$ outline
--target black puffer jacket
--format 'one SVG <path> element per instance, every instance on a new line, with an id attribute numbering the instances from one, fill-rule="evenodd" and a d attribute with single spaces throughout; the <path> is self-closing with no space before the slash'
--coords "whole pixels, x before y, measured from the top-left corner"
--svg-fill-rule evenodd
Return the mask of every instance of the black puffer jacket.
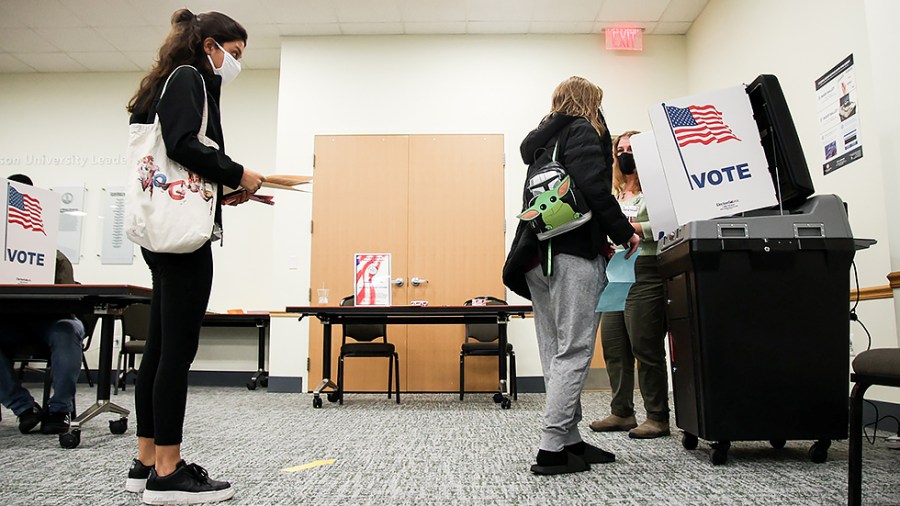
<path id="1" fill-rule="evenodd" d="M 195 173 L 219 184 L 215 220 L 221 227 L 221 212 L 222 184 L 237 189 L 243 175 L 243 166 L 231 159 L 225 152 L 219 105 L 221 90 L 221 77 L 205 73 L 201 76 L 199 69 L 205 68 L 199 61 L 193 68 L 183 67 L 173 73 L 162 98 L 162 82 L 148 111 L 141 113 L 135 112 L 130 119 L 130 123 L 152 123 L 154 118 L 158 114 L 168 157 Z M 201 126 L 204 92 L 207 97 L 208 113 L 206 136 L 218 144 L 219 150 L 200 143 L 197 137 Z"/>
<path id="2" fill-rule="evenodd" d="M 634 229 L 622 212 L 611 191 L 612 179 L 612 143 L 608 131 L 601 137 L 586 118 L 553 113 L 527 135 L 519 148 L 524 162 L 529 165 L 529 173 L 549 162 L 555 142 L 559 138 L 562 142 L 556 158 L 562 163 L 592 211 L 592 219 L 589 223 L 551 239 L 552 243 L 552 255 L 563 253 L 592 260 L 608 249 L 607 237 L 617 244 L 625 244 L 634 233 Z M 504 285 L 525 298 L 531 298 L 524 276 L 526 271 L 539 262 L 546 275 L 547 269 L 547 241 L 538 241 L 536 236 L 526 222 L 520 221 L 503 270 Z M 528 207 L 530 194 L 523 190 L 523 210 Z"/>

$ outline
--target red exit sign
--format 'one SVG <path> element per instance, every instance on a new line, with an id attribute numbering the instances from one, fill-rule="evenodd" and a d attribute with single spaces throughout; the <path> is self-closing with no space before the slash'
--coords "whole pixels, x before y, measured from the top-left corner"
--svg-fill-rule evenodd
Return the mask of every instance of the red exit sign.
<path id="1" fill-rule="evenodd" d="M 642 51 L 643 47 L 643 29 L 639 28 L 605 28 L 605 46 L 607 50 L 621 50 Z"/>

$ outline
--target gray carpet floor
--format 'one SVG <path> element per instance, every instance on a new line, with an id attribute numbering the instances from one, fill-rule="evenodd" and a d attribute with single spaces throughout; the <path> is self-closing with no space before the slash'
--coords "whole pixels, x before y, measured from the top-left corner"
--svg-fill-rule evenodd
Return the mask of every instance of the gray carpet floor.
<path id="1" fill-rule="evenodd" d="M 191 387 L 183 450 L 186 458 L 207 468 L 213 478 L 231 480 L 237 492 L 230 505 L 374 504 L 692 505 L 805 505 L 846 504 L 847 441 L 834 442 L 825 464 L 814 464 L 806 457 L 811 441 L 789 441 L 784 449 L 776 450 L 764 442 L 734 442 L 726 465 L 712 466 L 706 441 L 693 451 L 683 449 L 678 430 L 671 437 L 644 441 L 630 440 L 625 433 L 594 434 L 586 423 L 608 413 L 609 393 L 584 393 L 583 438 L 618 455 L 615 464 L 593 466 L 590 472 L 554 477 L 533 476 L 528 470 L 536 453 L 544 395 L 522 394 L 511 410 L 502 410 L 485 394 L 469 394 L 463 403 L 454 395 L 432 394 L 404 395 L 400 406 L 378 395 L 348 394 L 342 407 L 326 402 L 323 409 L 312 409 L 310 395 L 269 393 L 238 388 Z M 5 409 L 0 424 L 0 505 L 139 505 L 140 497 L 123 491 L 127 469 L 135 453 L 134 418 L 126 435 L 111 435 L 106 421 L 115 417 L 104 414 L 85 424 L 78 449 L 61 449 L 55 436 L 19 434 L 13 414 Z M 900 505 L 900 453 L 881 440 L 864 448 L 864 504 Z M 133 406 L 133 390 L 113 397 L 113 401 L 130 410 Z M 80 386 L 78 400 L 82 408 L 93 402 L 93 392 Z M 335 462 L 293 471 L 284 470 L 322 460 Z"/>

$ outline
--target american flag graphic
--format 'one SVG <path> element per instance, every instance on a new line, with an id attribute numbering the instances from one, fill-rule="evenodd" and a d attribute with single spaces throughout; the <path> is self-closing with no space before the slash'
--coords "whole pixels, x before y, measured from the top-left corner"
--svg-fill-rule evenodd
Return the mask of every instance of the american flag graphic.
<path id="1" fill-rule="evenodd" d="M 665 109 L 676 137 L 679 147 L 683 147 L 696 143 L 707 145 L 713 142 L 720 143 L 730 140 L 740 140 L 723 121 L 721 112 L 711 105 L 691 105 L 685 108 L 666 106 Z"/>
<path id="2" fill-rule="evenodd" d="M 359 258 L 356 271 L 356 282 L 357 292 L 355 296 L 355 305 L 370 305 L 375 304 L 376 300 L 375 288 L 372 282 L 373 274 L 377 272 L 381 265 L 382 259 L 378 256 L 363 256 Z"/>
<path id="3" fill-rule="evenodd" d="M 8 223 L 13 223 L 36 232 L 46 233 L 43 228 L 42 212 L 42 208 L 39 200 L 24 193 L 17 191 L 12 185 L 8 185 Z"/>

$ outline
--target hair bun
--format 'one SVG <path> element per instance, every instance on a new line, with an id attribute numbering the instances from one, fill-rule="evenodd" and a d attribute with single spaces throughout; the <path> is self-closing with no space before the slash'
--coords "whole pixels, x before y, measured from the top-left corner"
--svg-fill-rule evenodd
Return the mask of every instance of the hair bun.
<path id="1" fill-rule="evenodd" d="M 172 18 L 171 24 L 174 25 L 181 23 L 193 22 L 197 18 L 190 10 L 186 8 L 182 8 L 174 12 Z"/>

